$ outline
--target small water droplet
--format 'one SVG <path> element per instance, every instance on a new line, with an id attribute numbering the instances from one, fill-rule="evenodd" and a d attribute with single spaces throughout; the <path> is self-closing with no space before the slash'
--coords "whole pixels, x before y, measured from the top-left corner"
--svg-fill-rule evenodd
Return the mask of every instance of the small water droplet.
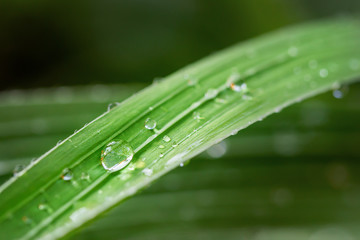
<path id="1" fill-rule="evenodd" d="M 152 111 L 154 108 L 153 107 L 149 107 L 149 111 Z"/>
<path id="2" fill-rule="evenodd" d="M 73 178 L 73 174 L 71 170 L 69 168 L 65 168 L 62 173 L 61 178 L 65 181 L 69 181 Z"/>
<path id="3" fill-rule="evenodd" d="M 177 142 L 174 141 L 172 144 L 173 149 L 174 148 L 178 146 Z"/>
<path id="4" fill-rule="evenodd" d="M 326 69 L 321 69 L 319 72 L 320 77 L 325 78 L 328 76 L 328 70 Z"/>
<path id="5" fill-rule="evenodd" d="M 166 147 L 163 145 L 159 145 L 160 150 L 161 149 L 164 149 Z"/>
<path id="6" fill-rule="evenodd" d="M 141 171 L 145 174 L 143 175 L 150 176 L 153 174 L 153 170 L 148 168 L 146 168 Z"/>
<path id="7" fill-rule="evenodd" d="M 131 146 L 128 142 L 121 140 L 115 140 L 117 141 L 112 141 L 106 145 L 104 149 L 101 154 L 101 162 L 105 170 L 112 172 L 118 171 L 125 167 L 132 160 L 134 153 L 134 152 Z"/>
<path id="8" fill-rule="evenodd" d="M 109 111 L 114 108 L 118 106 L 119 105 L 121 104 L 117 102 L 113 102 L 115 103 L 110 103 L 107 108 L 107 111 Z"/>
<path id="9" fill-rule="evenodd" d="M 206 151 L 208 155 L 212 158 L 219 158 L 223 156 L 226 152 L 227 150 L 227 146 L 225 142 L 223 141 L 219 143 L 212 146 Z"/>
<path id="10" fill-rule="evenodd" d="M 170 142 L 171 140 L 172 139 L 168 136 L 166 134 L 163 138 L 163 141 L 166 142 Z"/>
<path id="11" fill-rule="evenodd" d="M 296 57 L 298 54 L 298 48 L 293 46 L 289 48 L 288 51 L 288 55 L 291 57 Z"/>
<path id="12" fill-rule="evenodd" d="M 144 160 L 139 160 L 141 161 L 136 162 L 135 166 L 136 164 L 136 168 L 142 168 L 146 165 L 145 164 Z"/>
<path id="13" fill-rule="evenodd" d="M 81 175 L 81 179 L 86 181 L 90 182 L 90 175 L 88 173 L 84 172 L 82 172 Z"/>
<path id="14" fill-rule="evenodd" d="M 184 163 L 182 162 L 178 165 L 181 167 L 185 166 L 184 165 Z"/>
<path id="15" fill-rule="evenodd" d="M 155 120 L 148 118 L 147 118 L 145 122 L 145 128 L 150 130 L 155 129 L 155 128 L 157 124 Z"/>
<path id="16" fill-rule="evenodd" d="M 162 153 L 161 152 L 159 156 L 160 158 L 164 157 L 164 154 Z"/>
<path id="17" fill-rule="evenodd" d="M 52 209 L 48 204 L 44 203 L 41 203 L 38 205 L 38 209 L 42 211 L 47 211 L 49 213 L 53 212 L 52 211 Z"/>
<path id="18" fill-rule="evenodd" d="M 350 69 L 355 71 L 356 70 L 360 69 L 360 60 L 358 59 L 351 59 L 349 63 L 349 65 Z"/>
<path id="19" fill-rule="evenodd" d="M 315 60 L 310 60 L 308 64 L 311 69 L 316 69 L 318 66 L 318 62 Z"/>
<path id="20" fill-rule="evenodd" d="M 20 176 L 23 172 L 25 168 L 25 165 L 19 164 L 17 165 L 16 165 L 13 171 L 13 175 L 16 176 Z"/>
<path id="21" fill-rule="evenodd" d="M 187 82 L 188 86 L 195 86 L 198 82 L 198 78 L 195 77 L 188 74 L 184 74 L 184 78 Z"/>
<path id="22" fill-rule="evenodd" d="M 218 90 L 214 89 L 208 89 L 208 90 L 205 94 L 205 98 L 208 99 L 212 99 L 216 97 L 218 93 Z"/>
<path id="23" fill-rule="evenodd" d="M 193 118 L 198 121 L 201 121 L 199 120 L 204 119 L 203 116 L 202 118 L 199 112 L 193 112 Z"/>
<path id="24" fill-rule="evenodd" d="M 348 92 L 349 91 L 348 86 L 344 85 L 345 86 L 336 86 L 332 93 L 335 98 L 340 99 L 344 97 Z"/>

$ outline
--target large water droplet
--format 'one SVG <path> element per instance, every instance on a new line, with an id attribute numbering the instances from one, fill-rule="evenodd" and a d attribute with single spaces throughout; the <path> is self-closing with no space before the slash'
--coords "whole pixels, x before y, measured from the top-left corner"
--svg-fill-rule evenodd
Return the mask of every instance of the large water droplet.
<path id="1" fill-rule="evenodd" d="M 69 168 L 65 168 L 62 173 L 61 178 L 65 181 L 69 181 L 73 178 L 73 174 L 71 170 Z"/>
<path id="2" fill-rule="evenodd" d="M 155 129 L 155 128 L 157 124 L 155 120 L 148 118 L 147 118 L 145 122 L 145 128 L 149 129 L 150 130 Z"/>
<path id="3" fill-rule="evenodd" d="M 118 171 L 125 167 L 132 159 L 134 154 L 134 152 L 131 146 L 128 142 L 121 140 L 115 140 L 117 141 L 113 141 L 106 145 L 105 149 L 102 151 L 101 156 L 101 161 L 103 166 L 106 171 L 113 172 Z"/>

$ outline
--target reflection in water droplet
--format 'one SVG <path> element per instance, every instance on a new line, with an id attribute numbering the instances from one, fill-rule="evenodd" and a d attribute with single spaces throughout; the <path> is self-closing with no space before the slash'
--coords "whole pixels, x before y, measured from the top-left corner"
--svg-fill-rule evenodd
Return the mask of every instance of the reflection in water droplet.
<path id="1" fill-rule="evenodd" d="M 163 137 L 163 141 L 168 142 L 172 141 L 170 140 L 172 139 L 168 136 L 166 135 Z"/>
<path id="2" fill-rule="evenodd" d="M 105 170 L 112 172 L 118 171 L 125 167 L 132 160 L 134 153 L 134 152 L 131 146 L 128 142 L 121 140 L 115 140 L 117 141 L 113 141 L 106 145 L 104 149 L 101 154 L 101 162 Z"/>
<path id="3" fill-rule="evenodd" d="M 150 176 L 153 174 L 153 170 L 148 168 L 146 168 L 141 171 L 145 174 L 143 175 Z"/>
<path id="4" fill-rule="evenodd" d="M 115 103 L 110 103 L 107 108 L 107 111 L 109 111 L 119 105 L 121 104 L 117 102 L 113 102 Z"/>
<path id="5" fill-rule="evenodd" d="M 225 155 L 225 154 L 227 150 L 227 146 L 225 142 L 223 141 L 219 143 L 212 146 L 208 149 L 207 149 L 206 153 L 212 158 L 219 158 Z"/>
<path id="6" fill-rule="evenodd" d="M 150 130 L 155 129 L 155 128 L 157 124 L 155 120 L 148 118 L 147 118 L 145 122 L 145 128 L 149 129 Z"/>
<path id="7" fill-rule="evenodd" d="M 20 176 L 23 172 L 25 168 L 25 165 L 19 164 L 17 165 L 16 165 L 13 171 L 13 175 L 16 176 Z"/>
<path id="8" fill-rule="evenodd" d="M 68 181 L 72 179 L 73 178 L 73 174 L 71 170 L 69 168 L 65 168 L 62 173 L 61 177 L 64 181 Z"/>
<path id="9" fill-rule="evenodd" d="M 208 90 L 205 94 L 205 98 L 207 99 L 211 99 L 216 97 L 218 93 L 218 90 L 214 89 L 208 89 Z"/>
<path id="10" fill-rule="evenodd" d="M 320 77 L 325 78 L 328 76 L 328 70 L 326 69 L 321 69 L 319 72 Z"/>

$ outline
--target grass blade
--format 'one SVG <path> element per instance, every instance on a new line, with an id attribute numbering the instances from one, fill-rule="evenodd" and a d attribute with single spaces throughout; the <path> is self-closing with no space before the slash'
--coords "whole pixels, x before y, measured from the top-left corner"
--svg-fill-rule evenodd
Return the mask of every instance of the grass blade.
<path id="1" fill-rule="evenodd" d="M 276 111 L 295 102 L 330 89 L 336 85 L 350 82 L 360 75 L 359 59 L 360 49 L 358 42 L 360 33 L 358 21 L 344 19 L 311 24 L 285 30 L 256 39 L 211 56 L 172 75 L 123 102 L 121 105 L 102 115 L 68 138 L 45 154 L 35 163 L 0 187 L 0 219 L 2 226 L 0 233 L 8 239 L 14 238 L 25 239 L 49 239 L 62 237 L 137 192 L 162 175 L 219 141 Z M 114 139 L 126 140 L 134 150 L 135 154 L 131 164 L 120 172 L 108 173 L 102 168 L 100 160 L 101 150 Z M 64 169 L 71 169 L 73 176 L 70 182 L 62 180 L 61 176 Z M 144 122 L 149 118 L 156 121 L 156 130 L 145 129 Z M 48 211 L 40 211 L 38 205 L 47 206 Z M 163 141 L 165 135 L 171 139 Z"/>

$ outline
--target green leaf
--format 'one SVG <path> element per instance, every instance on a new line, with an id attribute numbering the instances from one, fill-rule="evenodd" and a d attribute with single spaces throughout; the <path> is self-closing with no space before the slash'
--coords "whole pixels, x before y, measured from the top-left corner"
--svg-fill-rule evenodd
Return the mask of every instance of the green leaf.
<path id="1" fill-rule="evenodd" d="M 88 124 L 42 156 L 33 164 L 0 187 L 0 207 L 1 235 L 9 239 L 50 239 L 63 237 L 140 190 L 158 178 L 214 144 L 274 112 L 278 112 L 285 106 L 351 81 L 360 76 L 360 48 L 358 41 L 360 33 L 358 20 L 344 19 L 310 24 L 284 30 L 258 38 L 218 53 L 175 73 L 140 92 Z M 105 146 L 115 140 L 126 141 L 133 149 L 134 155 L 130 164 L 120 172 L 108 173 L 101 165 L 100 155 Z M 149 119 L 156 121 L 156 129 L 145 128 L 144 124 Z"/>

